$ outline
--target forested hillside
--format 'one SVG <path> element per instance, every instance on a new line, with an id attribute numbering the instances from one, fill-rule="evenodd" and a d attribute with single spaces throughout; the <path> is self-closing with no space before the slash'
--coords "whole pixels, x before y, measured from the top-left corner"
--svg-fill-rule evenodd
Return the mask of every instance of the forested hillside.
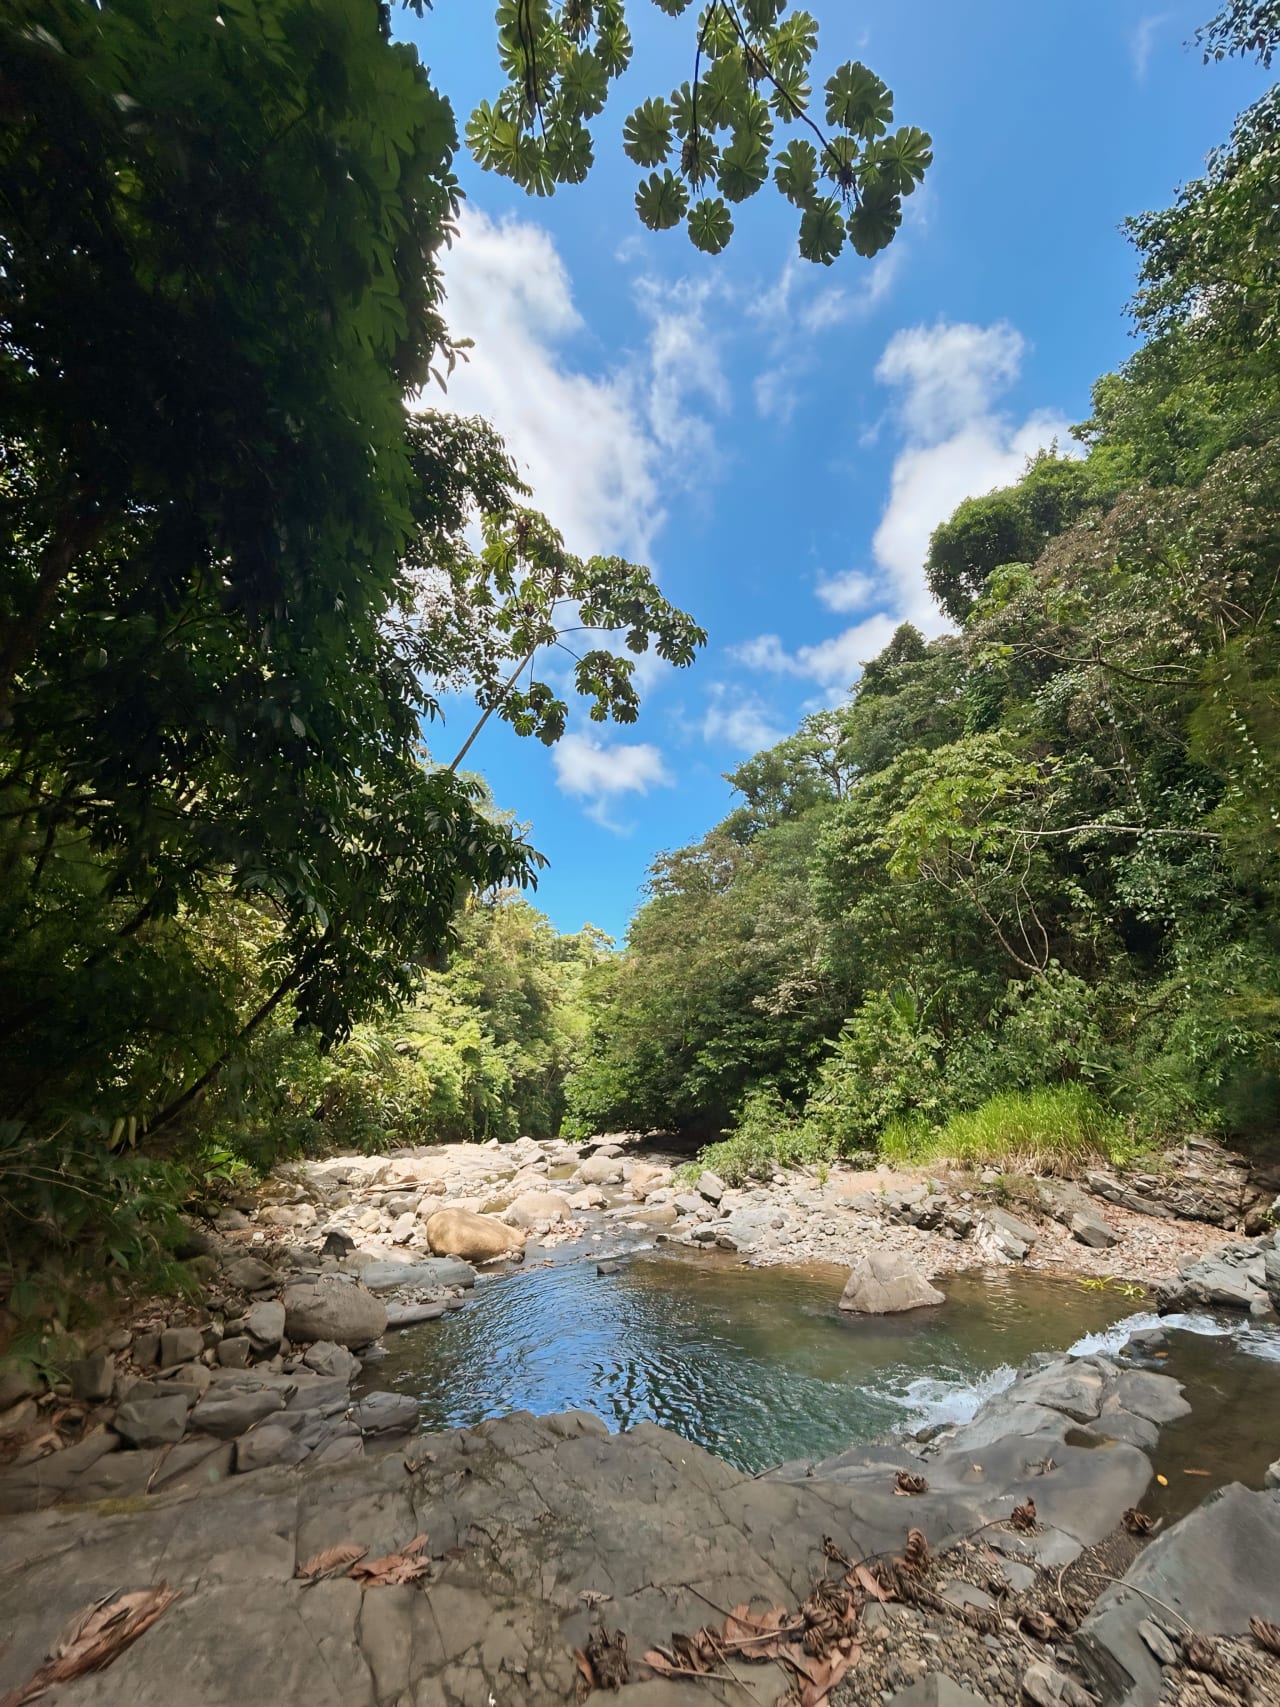
<path id="1" fill-rule="evenodd" d="M 659 857 L 569 1104 L 583 1127 L 675 1126 L 708 1136 L 736 1129 L 724 1166 L 763 1167 L 780 1150 L 831 1154 L 878 1145 L 894 1154 L 1124 1145 L 1210 1129 L 1256 1144 L 1276 1137 L 1280 1096 L 1280 384 L 1276 255 L 1277 102 L 1273 93 L 1242 117 L 1229 143 L 1168 210 L 1131 221 L 1140 280 L 1132 311 L 1141 346 L 1121 370 L 1099 380 L 1078 444 L 1034 461 L 1016 486 L 965 502 L 931 540 L 928 583 L 956 630 L 929 643 L 906 624 L 864 670 L 847 704 L 816 716 L 730 776 L 742 802 L 697 844 Z M 1210 52 L 1238 39 L 1219 31 Z"/>

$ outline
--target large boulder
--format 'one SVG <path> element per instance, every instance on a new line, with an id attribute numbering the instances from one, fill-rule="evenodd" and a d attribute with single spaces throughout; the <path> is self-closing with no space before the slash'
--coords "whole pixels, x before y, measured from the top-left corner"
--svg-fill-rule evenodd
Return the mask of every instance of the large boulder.
<path id="1" fill-rule="evenodd" d="M 898 1313 L 922 1307 L 945 1303 L 945 1297 L 915 1268 L 902 1257 L 891 1253 L 875 1253 L 857 1261 L 852 1268 L 839 1303 L 840 1310 L 864 1314 Z"/>
<path id="2" fill-rule="evenodd" d="M 581 1163 L 578 1169 L 579 1179 L 588 1184 L 600 1185 L 619 1184 L 623 1178 L 622 1162 L 616 1157 L 597 1153 Z"/>
<path id="3" fill-rule="evenodd" d="M 472 1263 L 487 1263 L 523 1250 L 524 1234 L 494 1217 L 455 1207 L 438 1210 L 426 1222 L 426 1235 L 429 1246 L 434 1255 L 456 1257 Z"/>
<path id="4" fill-rule="evenodd" d="M 367 1345 L 378 1339 L 386 1329 L 386 1306 L 364 1286 L 350 1278 L 328 1274 L 316 1280 L 291 1284 L 283 1293 L 286 1333 L 294 1344 L 328 1341 L 351 1348 Z"/>
<path id="5" fill-rule="evenodd" d="M 503 1212 L 503 1220 L 512 1226 L 526 1230 L 534 1227 L 559 1224 L 572 1219 L 572 1209 L 566 1197 L 553 1190 L 524 1191 L 512 1201 Z"/>

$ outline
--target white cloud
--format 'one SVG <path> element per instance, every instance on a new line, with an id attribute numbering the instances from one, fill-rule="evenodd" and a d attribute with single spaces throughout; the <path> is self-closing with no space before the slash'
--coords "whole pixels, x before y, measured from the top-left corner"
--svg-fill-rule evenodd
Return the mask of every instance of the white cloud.
<path id="1" fill-rule="evenodd" d="M 644 286 L 640 303 L 651 325 L 645 350 L 606 371 L 587 371 L 565 348 L 585 325 L 574 304 L 570 280 L 550 234 L 532 222 L 514 218 L 496 221 L 464 208 L 458 237 L 445 262 L 449 325 L 455 336 L 473 339 L 474 347 L 452 374 L 444 407 L 490 418 L 505 438 L 533 493 L 533 501 L 559 527 L 572 551 L 618 553 L 644 559 L 664 521 L 662 486 L 686 472 L 690 447 L 707 431 L 689 401 L 700 396 L 719 409 L 727 401 L 715 345 L 702 316 L 707 292 L 689 285 Z"/>
<path id="2" fill-rule="evenodd" d="M 997 410 L 996 401 L 1018 377 L 1027 345 L 1019 332 L 1004 321 L 988 327 L 943 322 L 898 332 L 888 345 L 876 371 L 879 380 L 898 389 L 897 415 L 906 439 L 893 467 L 888 501 L 873 541 L 873 555 L 889 580 L 886 590 L 900 619 L 914 622 L 928 635 L 947 627 L 927 588 L 923 571 L 930 535 L 964 499 L 1016 481 L 1030 457 L 1057 441 L 1061 450 L 1070 450 L 1069 421 L 1053 412 L 1039 410 L 1020 422 Z"/>
<path id="3" fill-rule="evenodd" d="M 633 793 L 645 796 L 655 786 L 670 786 L 673 780 L 658 748 L 649 743 L 609 744 L 584 734 L 570 733 L 563 736 L 552 753 L 557 783 L 563 793 L 585 801 L 587 814 L 604 827 L 625 834 L 626 827 L 610 820 L 609 807 L 616 798 Z"/>
<path id="4" fill-rule="evenodd" d="M 820 577 L 815 589 L 819 601 L 835 612 L 850 613 L 864 609 L 875 600 L 878 591 L 877 584 L 873 577 L 859 570 L 850 570 L 834 575 Z"/>
<path id="5" fill-rule="evenodd" d="M 927 443 L 937 442 L 988 412 L 993 400 L 1017 377 L 1026 345 L 1021 335 L 1005 321 L 985 328 L 973 325 L 941 322 L 932 327 L 918 327 L 900 331 L 890 340 L 875 371 L 882 384 L 901 387 L 900 415 L 909 435 Z"/>
<path id="6" fill-rule="evenodd" d="M 1131 62 L 1135 78 L 1140 84 L 1145 82 L 1157 38 L 1164 24 L 1170 21 L 1172 14 L 1168 12 L 1144 15 L 1129 32 L 1129 46 Z"/>
<path id="7" fill-rule="evenodd" d="M 1005 322 L 986 327 L 941 322 L 934 326 L 902 330 L 891 339 L 876 370 L 877 379 L 897 393 L 890 417 L 898 426 L 901 444 L 892 469 L 888 498 L 871 546 L 879 578 L 855 569 L 820 579 L 815 590 L 819 600 L 834 612 L 859 613 L 876 604 L 881 608 L 832 637 L 789 650 L 777 634 L 763 634 L 732 649 L 734 658 L 751 669 L 809 679 L 828 690 L 848 689 L 858 675 L 860 665 L 881 651 L 900 622 L 911 621 L 930 637 L 949 626 L 929 593 L 923 570 L 932 531 L 965 499 L 1017 481 L 1030 457 L 1056 442 L 1064 455 L 1072 450 L 1067 419 L 1049 411 L 1036 411 L 1020 421 L 997 408 L 1001 396 L 1018 377 L 1027 346 L 1020 333 Z"/>
<path id="8" fill-rule="evenodd" d="M 782 740 L 786 732 L 773 722 L 769 708 L 757 694 L 743 693 L 724 683 L 712 683 L 709 694 L 709 702 L 702 726 L 703 737 L 710 743 L 723 742 L 752 755 Z"/>

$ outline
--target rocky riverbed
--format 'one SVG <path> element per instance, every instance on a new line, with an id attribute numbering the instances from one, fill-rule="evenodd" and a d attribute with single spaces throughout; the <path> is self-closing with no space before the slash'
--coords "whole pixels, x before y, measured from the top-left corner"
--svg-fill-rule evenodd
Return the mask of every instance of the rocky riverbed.
<path id="1" fill-rule="evenodd" d="M 159 1616 L 102 1670 L 63 1684 L 52 1698 L 70 1707 L 213 1707 L 250 1702 L 302 1702 L 319 1707 L 552 1707 L 616 1685 L 633 1707 L 681 1707 L 696 1701 L 955 1707 L 1157 1706 L 1280 1701 L 1280 1660 L 1265 1644 L 1280 1616 L 1280 1495 L 1232 1487 L 1166 1533 L 1146 1534 L 1141 1504 L 1154 1472 L 1142 1445 L 1185 1408 L 1176 1383 L 1135 1361 L 1034 1358 L 1016 1384 L 960 1430 L 749 1477 L 652 1424 L 618 1436 L 584 1413 L 539 1419 L 523 1414 L 415 1442 L 404 1454 L 233 1478 L 201 1493 L 193 1483 L 145 1498 L 34 1513 L 7 1521 L 0 1537 L 0 1687 L 7 1707 L 33 1699 L 70 1624 L 104 1597 L 150 1590 Z"/>

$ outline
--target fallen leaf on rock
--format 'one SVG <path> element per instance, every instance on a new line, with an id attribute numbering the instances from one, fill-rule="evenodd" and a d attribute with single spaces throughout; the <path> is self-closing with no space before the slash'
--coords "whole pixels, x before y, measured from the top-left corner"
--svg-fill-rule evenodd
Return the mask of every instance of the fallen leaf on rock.
<path id="1" fill-rule="evenodd" d="M 607 1688 L 615 1691 L 628 1682 L 630 1674 L 627 1636 L 622 1630 L 616 1630 L 612 1638 L 604 1624 L 593 1631 L 587 1642 L 585 1653 L 597 1688 Z"/>
<path id="2" fill-rule="evenodd" d="M 1122 1522 L 1126 1530 L 1135 1535 L 1141 1536 L 1149 1534 L 1154 1526 L 1154 1521 L 1153 1517 L 1137 1508 L 1130 1508 L 1123 1513 Z"/>
<path id="3" fill-rule="evenodd" d="M 801 1690 L 801 1707 L 822 1707 L 827 1701 L 830 1693 L 842 1680 L 848 1671 L 857 1663 L 861 1653 L 861 1648 L 855 1645 L 846 1653 L 838 1649 L 831 1652 L 824 1660 L 811 1662 L 812 1669 Z"/>
<path id="4" fill-rule="evenodd" d="M 1193 1468 L 1184 1468 L 1182 1473 L 1186 1476 L 1207 1478 L 1211 1477 L 1211 1472 L 1205 1469 Z"/>
<path id="5" fill-rule="evenodd" d="M 1029 1607 L 1024 1610 L 1019 1619 L 1021 1627 L 1041 1640 L 1049 1640 L 1058 1633 L 1060 1628 L 1057 1620 L 1051 1615 L 1039 1609 Z"/>
<path id="6" fill-rule="evenodd" d="M 898 1471 L 895 1477 L 894 1493 L 898 1495 L 918 1495 L 928 1492 L 928 1483 L 926 1477 L 905 1471 Z"/>
<path id="7" fill-rule="evenodd" d="M 1168 1480 L 1164 1475 L 1157 1473 L 1155 1480 L 1161 1487 L 1168 1487 Z"/>
<path id="8" fill-rule="evenodd" d="M 849 1579 L 851 1586 L 860 1586 L 866 1593 L 882 1603 L 889 1601 L 891 1596 L 876 1579 L 865 1564 L 859 1564 L 854 1569 Z"/>
<path id="9" fill-rule="evenodd" d="M 1280 1625 L 1255 1616 L 1249 1619 L 1249 1629 L 1258 1643 L 1273 1654 L 1280 1656 Z"/>
<path id="10" fill-rule="evenodd" d="M 578 1599 L 589 1608 L 593 1608 L 613 1599 L 612 1595 L 603 1591 L 591 1589 L 586 1589 L 580 1592 Z"/>
<path id="11" fill-rule="evenodd" d="M 428 1575 L 431 1568 L 430 1558 L 423 1556 L 428 1543 L 427 1535 L 419 1535 L 399 1550 L 373 1560 L 366 1560 L 353 1564 L 347 1574 L 365 1587 L 396 1586 L 408 1583 Z"/>
<path id="12" fill-rule="evenodd" d="M 52 1684 L 70 1681 L 89 1672 L 103 1669 L 147 1630 L 180 1595 L 163 1583 L 152 1588 L 115 1594 L 93 1604 L 75 1618 L 55 1644 L 46 1662 L 27 1683 L 8 1693 L 0 1703 L 0 1707 L 23 1707 L 43 1695 Z"/>
<path id="13" fill-rule="evenodd" d="M 1014 1508 L 1010 1515 L 1010 1524 L 1016 1529 L 1026 1532 L 1034 1531 L 1037 1527 L 1037 1512 L 1034 1500 L 1029 1499 Z"/>
<path id="14" fill-rule="evenodd" d="M 294 1577 L 313 1582 L 339 1574 L 367 1554 L 368 1548 L 354 1543 L 336 1545 L 318 1553 L 297 1567 Z"/>
<path id="15" fill-rule="evenodd" d="M 905 1550 L 904 1563 L 909 1571 L 915 1575 L 924 1575 L 929 1568 L 931 1557 L 926 1538 L 921 1530 L 913 1527 L 909 1530 Z"/>

